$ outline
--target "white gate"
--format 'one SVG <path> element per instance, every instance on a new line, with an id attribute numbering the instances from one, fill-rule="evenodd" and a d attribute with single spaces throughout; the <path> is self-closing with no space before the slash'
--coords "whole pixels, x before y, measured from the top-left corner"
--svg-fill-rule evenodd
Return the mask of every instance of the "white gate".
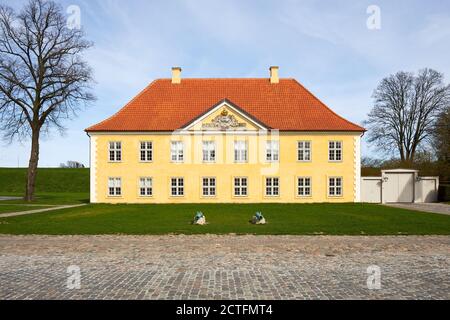
<path id="1" fill-rule="evenodd" d="M 383 189 L 383 195 L 384 197 L 383 202 L 393 202 L 395 203 L 400 202 L 409 203 L 414 202 L 414 185 L 415 177 L 417 170 L 412 172 L 408 170 L 409 171 L 387 171 L 383 172 L 383 179 L 385 182 L 382 187 Z"/>
<path id="2" fill-rule="evenodd" d="M 399 202 L 436 202 L 438 198 L 439 177 L 418 177 L 418 170 L 404 169 L 393 169 L 391 170 L 382 170 L 382 177 L 361 177 L 361 201 L 374 203 Z"/>

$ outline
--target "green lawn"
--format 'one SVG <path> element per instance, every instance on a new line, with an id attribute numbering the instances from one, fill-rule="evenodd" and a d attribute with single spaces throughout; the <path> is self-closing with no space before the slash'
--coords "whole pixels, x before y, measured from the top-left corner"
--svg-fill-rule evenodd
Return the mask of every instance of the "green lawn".
<path id="1" fill-rule="evenodd" d="M 89 203 L 89 194 L 82 192 L 61 193 L 51 192 L 39 192 L 35 194 L 35 198 L 32 204 L 64 205 L 69 204 Z M 1 201 L 0 204 L 27 204 L 29 203 L 21 199 L 11 200 Z M 0 196 L 15 196 L 22 197 L 24 194 L 16 193 L 12 193 L 0 192 Z"/>
<path id="2" fill-rule="evenodd" d="M 116 205 L 98 204 L 49 212 L 0 219 L 0 233 L 7 234 L 170 234 L 197 234 L 204 233 L 225 234 L 229 233 L 246 234 L 305 234 L 360 235 L 437 234 L 450 235 L 450 216 L 418 212 L 372 204 L 350 204 L 189 204 L 167 205 Z M 209 224 L 205 226 L 190 225 L 190 221 L 198 209 L 205 214 Z M 262 211 L 268 222 L 268 225 L 253 225 L 248 222 L 255 211 Z"/>
<path id="3" fill-rule="evenodd" d="M 50 206 L 43 206 L 45 205 L 39 206 L 33 206 L 21 205 L 17 205 L 3 204 L 1 201 L 0 204 L 0 214 L 3 213 L 13 212 L 26 211 L 30 210 L 41 209 L 49 207 Z"/>
<path id="4" fill-rule="evenodd" d="M 229 233 L 248 234 L 339 234 L 358 235 L 362 234 L 375 235 L 418 234 L 450 234 L 450 216 L 418 212 L 372 204 L 348 204 L 190 204 L 168 205 L 115 205 L 99 204 L 61 210 L 0 219 L 0 233 L 7 234 L 160 234 L 179 233 L 188 234 L 207 233 L 224 234 Z M 36 199 L 32 203 L 48 205 L 89 203 L 89 169 L 79 169 L 39 168 L 36 189 Z M 0 196 L 23 196 L 25 181 L 26 169 L 0 168 Z M 32 210 L 42 207 L 25 207 L 24 200 L 0 201 L 0 213 L 15 211 Z M 262 211 L 268 222 L 267 226 L 251 225 L 248 221 L 256 211 Z M 209 224 L 205 226 L 197 226 L 189 224 L 196 211 L 203 211 Z"/>
<path id="5" fill-rule="evenodd" d="M 89 203 L 89 168 L 78 169 L 58 168 L 39 168 L 37 176 L 34 204 L 47 204 L 51 205 L 62 204 L 68 204 Z M 23 197 L 24 195 L 27 168 L 0 168 L 0 196 L 14 196 Z M 1 201 L 0 204 L 21 204 L 28 203 L 20 199 L 18 200 Z"/>
<path id="6" fill-rule="evenodd" d="M 48 192 L 67 192 L 76 193 L 89 192 L 89 168 L 78 169 L 56 168 L 39 168 L 37 173 L 36 188 L 36 193 Z M 22 197 L 25 190 L 27 168 L 0 168 L 0 195 L 15 194 L 20 194 Z"/>

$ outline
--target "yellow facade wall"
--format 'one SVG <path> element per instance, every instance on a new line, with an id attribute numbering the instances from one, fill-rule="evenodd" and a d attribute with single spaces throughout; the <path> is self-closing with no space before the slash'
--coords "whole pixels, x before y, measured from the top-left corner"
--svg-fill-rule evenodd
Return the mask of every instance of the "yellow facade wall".
<path id="1" fill-rule="evenodd" d="M 350 202 L 357 201 L 357 185 L 359 178 L 357 163 L 359 159 L 359 137 L 361 133 L 341 132 L 280 132 L 278 136 L 262 135 L 250 131 L 246 133 L 214 133 L 198 134 L 186 132 L 178 134 L 166 133 L 127 133 L 121 134 L 91 133 L 91 180 L 91 198 L 92 202 L 111 203 L 226 203 L 232 202 L 239 203 L 279 202 L 283 203 L 302 202 Z M 265 163 L 265 140 L 279 140 L 280 150 L 280 158 L 278 163 Z M 185 163 L 172 163 L 170 159 L 170 142 L 174 140 L 183 140 L 185 144 Z M 248 163 L 234 163 L 234 140 L 248 140 Z M 202 140 L 214 140 L 216 144 L 216 163 L 202 163 Z M 296 179 L 300 176 L 312 177 L 312 193 L 310 197 L 300 197 L 296 195 Z M 329 162 L 328 157 L 328 144 L 329 140 L 338 140 L 343 142 L 343 159 L 339 162 Z M 312 153 L 312 161 L 304 162 L 297 161 L 297 143 L 301 140 L 311 141 Z M 339 197 L 328 197 L 328 179 L 331 176 L 343 177 L 343 195 Z M 233 177 L 248 177 L 248 197 L 234 197 L 233 192 Z M 280 177 L 280 196 L 265 196 L 264 177 Z M 108 162 L 108 145 L 110 141 L 122 141 L 122 162 Z M 216 177 L 216 197 L 202 197 L 201 177 Z M 139 156 L 140 141 L 153 141 L 153 162 L 140 162 Z M 153 177 L 153 197 L 139 197 L 139 177 Z M 170 177 L 184 177 L 184 197 L 174 197 L 170 195 Z M 108 196 L 108 177 L 122 177 L 122 196 Z"/>

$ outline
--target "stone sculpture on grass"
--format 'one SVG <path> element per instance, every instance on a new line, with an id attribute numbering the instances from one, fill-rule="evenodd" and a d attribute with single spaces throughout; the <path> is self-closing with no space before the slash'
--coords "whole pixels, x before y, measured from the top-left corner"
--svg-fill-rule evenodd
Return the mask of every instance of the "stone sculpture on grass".
<path id="1" fill-rule="evenodd" d="M 206 219 L 203 213 L 199 211 L 198 211 L 195 216 L 193 222 L 193 224 L 200 225 L 205 225 L 206 223 Z"/>
<path id="2" fill-rule="evenodd" d="M 266 221 L 261 212 L 256 212 L 256 213 L 253 217 L 251 221 L 252 224 L 266 224 Z"/>

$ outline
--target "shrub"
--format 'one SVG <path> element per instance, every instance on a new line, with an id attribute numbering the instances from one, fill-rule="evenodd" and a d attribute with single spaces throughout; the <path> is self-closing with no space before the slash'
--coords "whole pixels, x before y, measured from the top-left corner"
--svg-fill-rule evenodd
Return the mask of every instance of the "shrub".
<path id="1" fill-rule="evenodd" d="M 440 186 L 439 184 L 438 196 L 438 200 L 444 202 L 450 201 L 450 185 L 448 184 L 441 184 Z"/>

